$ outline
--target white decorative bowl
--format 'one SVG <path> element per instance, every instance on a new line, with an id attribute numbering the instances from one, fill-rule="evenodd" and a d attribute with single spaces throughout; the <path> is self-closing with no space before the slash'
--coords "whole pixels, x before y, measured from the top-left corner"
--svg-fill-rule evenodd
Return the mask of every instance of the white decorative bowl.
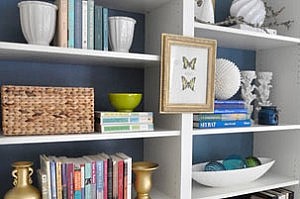
<path id="1" fill-rule="evenodd" d="M 262 164 L 258 166 L 240 169 L 231 170 L 217 171 L 204 171 L 205 166 L 208 162 L 193 165 L 192 170 L 192 178 L 199 183 L 207 186 L 216 187 L 220 187 L 233 186 L 239 184 L 243 184 L 251 182 L 259 178 L 267 172 L 272 166 L 275 162 L 276 161 L 269 158 L 265 158 L 261 157 L 258 159 L 260 160 Z"/>
<path id="2" fill-rule="evenodd" d="M 56 18 L 56 14 L 57 6 L 50 3 L 38 1 L 23 1 L 17 4 L 20 10 L 20 14 L 21 26 L 23 34 L 25 38 L 29 44 L 45 45 L 49 45 L 54 36 L 55 32 Z"/>
<path id="3" fill-rule="evenodd" d="M 133 39 L 134 33 L 134 29 L 136 21 L 135 19 L 128 17 L 116 16 L 112 16 L 114 17 L 109 17 L 109 39 L 111 47 L 113 51 L 125 52 L 129 52 Z"/>

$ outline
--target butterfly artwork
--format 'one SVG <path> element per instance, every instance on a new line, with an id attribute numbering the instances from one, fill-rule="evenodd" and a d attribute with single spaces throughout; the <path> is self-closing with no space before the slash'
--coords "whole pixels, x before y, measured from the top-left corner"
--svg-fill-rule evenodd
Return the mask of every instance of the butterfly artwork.
<path id="1" fill-rule="evenodd" d="M 195 69 L 195 65 L 196 65 L 197 58 L 195 57 L 190 61 L 184 56 L 182 57 L 183 61 L 183 68 L 186 69 L 191 68 L 193 71 Z"/>
<path id="2" fill-rule="evenodd" d="M 181 76 L 182 84 L 182 90 L 184 90 L 188 88 L 193 91 L 195 90 L 195 87 L 196 77 L 194 77 L 189 81 L 185 78 L 187 77 Z"/>

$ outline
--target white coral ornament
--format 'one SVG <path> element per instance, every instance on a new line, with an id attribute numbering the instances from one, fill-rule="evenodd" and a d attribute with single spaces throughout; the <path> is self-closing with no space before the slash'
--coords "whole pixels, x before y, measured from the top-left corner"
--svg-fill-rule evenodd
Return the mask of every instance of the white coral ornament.
<path id="1" fill-rule="evenodd" d="M 226 59 L 221 58 L 216 60 L 216 67 L 215 88 L 215 95 L 216 99 L 225 100 L 230 98 L 239 90 L 240 84 L 240 72 L 236 64 Z"/>
<path id="2" fill-rule="evenodd" d="M 259 27 L 262 26 L 263 23 L 265 19 L 266 11 L 264 3 L 262 0 L 234 0 L 231 5 L 230 12 L 231 16 L 239 17 L 243 17 L 244 21 L 251 24 L 255 25 Z"/>

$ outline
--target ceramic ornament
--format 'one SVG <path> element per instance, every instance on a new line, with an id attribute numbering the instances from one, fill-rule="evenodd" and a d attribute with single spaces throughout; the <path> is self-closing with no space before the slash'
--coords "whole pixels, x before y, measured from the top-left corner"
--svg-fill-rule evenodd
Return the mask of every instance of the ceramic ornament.
<path id="1" fill-rule="evenodd" d="M 254 92 L 255 88 L 256 90 L 256 86 L 253 82 L 253 81 L 256 77 L 256 72 L 254 71 L 250 71 L 241 71 L 241 95 L 243 99 L 245 102 L 245 106 L 247 109 L 249 114 L 252 115 L 253 111 L 253 106 L 251 103 L 256 99 L 256 95 Z"/>
<path id="2" fill-rule="evenodd" d="M 252 24 L 259 27 L 262 26 L 263 23 L 265 19 L 266 12 L 264 2 L 261 0 L 234 0 L 231 5 L 230 12 L 231 16 L 238 17 L 243 17 L 244 21 L 248 23 Z"/>
<path id="3" fill-rule="evenodd" d="M 197 19 L 202 21 L 205 22 L 209 23 L 213 23 L 215 22 L 214 17 L 214 10 L 213 5 L 211 0 L 194 0 L 194 14 Z"/>
<path id="4" fill-rule="evenodd" d="M 271 106 L 272 104 L 269 100 L 270 93 L 270 89 L 272 88 L 271 82 L 273 74 L 272 72 L 258 72 L 257 75 L 257 84 L 258 82 L 257 90 L 259 94 L 259 105 L 262 106 Z"/>
<path id="5" fill-rule="evenodd" d="M 236 64 L 226 59 L 221 58 L 216 60 L 216 66 L 215 93 L 216 99 L 223 100 L 225 100 L 231 98 L 239 90 L 240 84 L 240 72 Z"/>
<path id="6" fill-rule="evenodd" d="M 55 33 L 56 20 L 56 16 L 57 6 L 53 4 L 45 2 L 39 1 L 21 1 L 18 5 L 20 12 L 20 21 L 23 34 L 26 40 L 29 44 L 44 45 L 49 45 L 53 38 Z"/>

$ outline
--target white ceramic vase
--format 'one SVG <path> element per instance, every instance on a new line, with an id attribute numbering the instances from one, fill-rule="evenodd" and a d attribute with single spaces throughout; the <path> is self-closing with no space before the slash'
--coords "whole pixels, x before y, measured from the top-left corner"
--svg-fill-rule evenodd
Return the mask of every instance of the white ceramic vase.
<path id="1" fill-rule="evenodd" d="M 20 18 L 22 31 L 25 38 L 29 44 L 45 45 L 49 45 L 53 38 L 55 33 L 56 17 L 57 6 L 50 3 L 38 1 L 23 1 L 17 4 L 20 10 Z"/>
<path id="2" fill-rule="evenodd" d="M 200 6 L 198 6 L 197 1 L 198 0 L 194 0 L 194 14 L 197 19 L 202 21 L 204 22 L 211 23 L 215 23 L 214 16 L 214 10 L 213 5 L 211 0 L 202 0 L 202 2 Z"/>
<path id="3" fill-rule="evenodd" d="M 117 16 L 112 16 L 114 17 L 109 17 L 109 39 L 111 47 L 113 51 L 125 52 L 129 52 L 129 50 L 132 44 L 134 34 L 134 30 L 136 21 L 135 19 L 129 17 Z"/>
<path id="4" fill-rule="evenodd" d="M 248 23 L 252 24 L 259 27 L 263 24 L 265 18 L 266 12 L 264 2 L 261 0 L 234 0 L 231 5 L 230 12 L 231 16 L 240 17 L 240 16 L 243 17 L 244 21 Z"/>

